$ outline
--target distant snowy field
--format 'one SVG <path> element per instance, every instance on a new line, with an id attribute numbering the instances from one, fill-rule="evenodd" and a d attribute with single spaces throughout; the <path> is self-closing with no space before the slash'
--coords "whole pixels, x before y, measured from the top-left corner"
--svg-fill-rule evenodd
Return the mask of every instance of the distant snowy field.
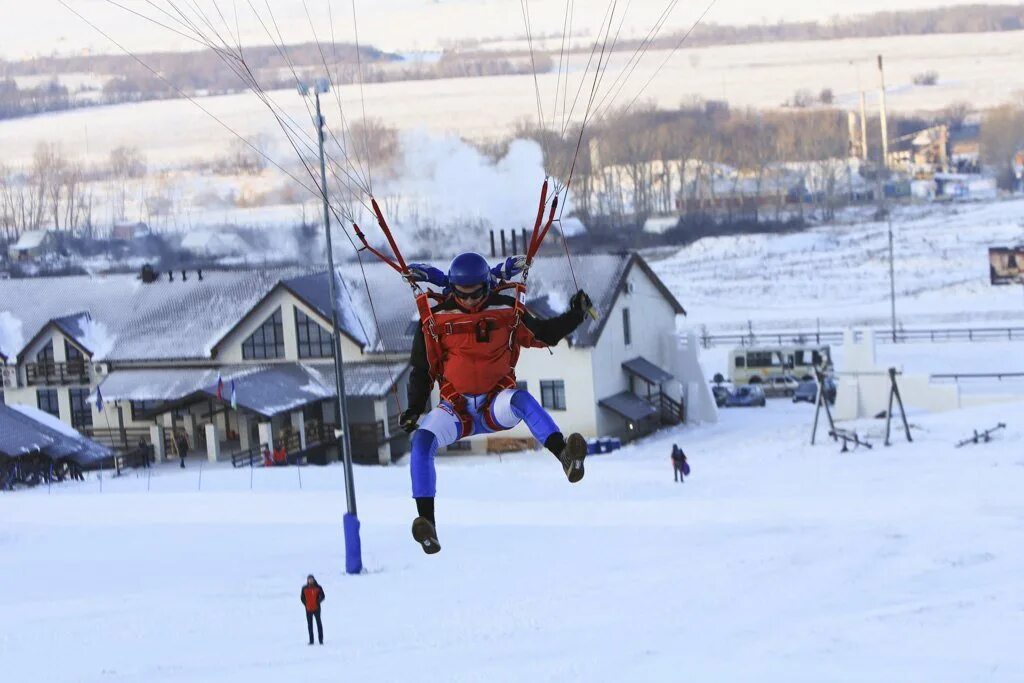
<path id="1" fill-rule="evenodd" d="M 679 250 L 662 250 L 649 256 L 654 269 L 688 310 L 687 324 L 716 332 L 745 330 L 750 320 L 756 331 L 814 332 L 820 319 L 822 329 L 833 330 L 853 325 L 889 326 L 888 230 L 885 223 L 867 222 L 855 224 L 832 224 L 789 235 L 752 235 L 706 238 Z M 893 220 L 898 323 L 908 327 L 994 327 L 1024 324 L 1024 293 L 1019 286 L 990 286 L 988 248 L 1024 243 L 1024 199 L 991 203 L 917 206 L 896 210 Z"/>
<path id="2" fill-rule="evenodd" d="M 5 681 L 279 682 L 284 680 L 565 681 L 757 680 L 762 681 L 1019 680 L 1024 658 L 1017 641 L 1024 626 L 1024 443 L 1020 421 L 1024 405 L 914 418 L 916 443 L 840 455 L 832 442 L 807 446 L 812 408 L 771 401 L 769 408 L 725 411 L 719 425 L 669 432 L 611 455 L 591 458 L 585 481 L 571 488 L 547 453 L 442 459 L 438 511 L 443 553 L 427 558 L 411 540 L 407 466 L 356 469 L 366 575 L 344 576 L 341 520 L 344 504 L 340 467 L 302 469 L 277 470 L 251 472 L 221 468 L 199 471 L 161 467 L 149 482 L 134 475 L 73 485 L 0 496 L 0 653 Z M 325 648 L 308 648 L 298 589 L 309 571 L 325 586 Z M 1002 419 L 1011 426 L 994 443 L 955 450 L 953 441 Z M 672 483 L 668 452 L 673 441 L 684 446 L 694 467 L 686 485 Z"/>
<path id="3" fill-rule="evenodd" d="M 886 56 L 889 110 L 911 111 L 940 109 L 962 99 L 979 108 L 1003 103 L 1024 87 L 1019 55 L 1024 53 L 1024 31 L 987 34 L 912 36 L 809 42 L 784 42 L 685 49 L 669 57 L 668 51 L 647 52 L 616 97 L 606 100 L 625 107 L 649 80 L 641 98 L 673 109 L 689 98 L 725 99 L 735 106 L 778 107 L 802 87 L 816 93 L 831 87 L 841 107 L 858 107 L 858 67 L 864 89 L 876 91 L 875 55 Z M 70 156 L 105 160 L 113 148 L 126 144 L 141 148 L 152 165 L 167 166 L 209 157 L 226 149 L 233 135 L 189 102 L 178 100 L 86 109 L 0 123 L 0 145 L 7 165 L 28 164 L 37 141 L 59 142 Z M 365 85 L 366 114 L 402 129 L 422 129 L 477 139 L 504 137 L 522 118 L 536 120 L 537 108 L 533 75 L 439 80 Z M 287 161 L 291 152 L 269 111 L 251 94 L 199 99 L 208 111 L 250 140 L 262 134 L 270 137 L 274 156 Z M 311 120 L 302 100 L 293 89 L 272 92 L 271 96 L 301 125 Z M 611 91 L 632 53 L 624 51 L 612 55 L 601 92 Z M 554 107 L 557 72 L 539 76 L 545 114 L 550 123 Z M 351 120 L 361 113 L 358 85 L 339 89 Z M 588 53 L 572 57 L 570 91 L 574 94 L 584 73 Z M 940 81 L 934 86 L 912 86 L 912 75 L 929 70 L 938 71 Z M 330 126 L 338 126 L 339 116 L 332 98 L 326 116 Z M 872 94 L 868 106 L 878 109 Z M 582 106 L 574 116 L 582 119 Z"/>

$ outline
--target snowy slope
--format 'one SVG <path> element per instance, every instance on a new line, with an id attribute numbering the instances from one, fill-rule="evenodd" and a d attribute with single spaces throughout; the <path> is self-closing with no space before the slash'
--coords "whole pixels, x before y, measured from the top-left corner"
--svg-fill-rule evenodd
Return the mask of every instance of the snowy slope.
<path id="1" fill-rule="evenodd" d="M 1022 405 L 917 418 L 916 443 L 841 455 L 834 444 L 807 446 L 811 409 L 775 402 L 766 409 L 725 411 L 715 427 L 677 431 L 591 461 L 583 484 L 571 488 L 547 454 L 443 459 L 439 472 L 442 554 L 427 558 L 410 539 L 407 467 L 359 468 L 356 473 L 367 575 L 343 576 L 341 467 L 313 468 L 296 469 L 251 472 L 221 469 L 199 471 L 160 468 L 150 481 L 132 476 L 86 484 L 0 496 L 0 648 L 5 680 L 201 682 L 392 680 L 455 681 L 1018 681 L 1024 662 L 1017 640 L 1024 624 L 1024 538 Z M 310 571 L 326 588 L 324 648 L 307 648 L 298 587 Z M 954 440 L 1002 419 L 1011 427 L 992 444 L 953 450 Z M 684 486 L 672 483 L 668 455 L 673 440 L 687 449 L 695 473 Z"/>
<path id="2" fill-rule="evenodd" d="M 688 324 L 705 325 L 712 331 L 745 329 L 749 320 L 757 331 L 797 330 L 813 331 L 819 318 L 823 329 L 835 329 L 854 324 L 889 325 L 888 231 L 885 223 L 868 222 L 854 225 L 834 224 L 791 235 L 753 235 L 705 238 L 663 259 L 651 254 L 652 266 L 688 310 Z M 989 283 L 988 247 L 1024 243 L 1024 199 L 981 204 L 908 207 L 894 213 L 894 255 L 898 321 L 906 326 L 1000 326 L 1024 322 L 1024 299 L 1019 287 L 992 287 Z"/>

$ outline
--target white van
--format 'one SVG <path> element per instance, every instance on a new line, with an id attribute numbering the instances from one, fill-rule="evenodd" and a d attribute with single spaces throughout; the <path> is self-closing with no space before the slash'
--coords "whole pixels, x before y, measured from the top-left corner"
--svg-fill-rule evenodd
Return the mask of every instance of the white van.
<path id="1" fill-rule="evenodd" d="M 761 383 L 772 377 L 790 375 L 799 380 L 815 379 L 815 368 L 828 369 L 831 365 L 829 346 L 801 345 L 738 347 L 730 353 L 729 369 L 731 382 L 736 385 L 751 383 Z"/>

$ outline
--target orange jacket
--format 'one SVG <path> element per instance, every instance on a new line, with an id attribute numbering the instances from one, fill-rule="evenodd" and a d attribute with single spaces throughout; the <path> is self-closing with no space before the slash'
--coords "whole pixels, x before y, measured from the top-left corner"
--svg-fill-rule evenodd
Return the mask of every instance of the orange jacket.
<path id="1" fill-rule="evenodd" d="M 322 587 L 315 583 L 311 586 L 307 585 L 303 586 L 300 595 L 300 599 L 304 605 L 307 612 L 315 612 L 319 610 L 322 602 L 326 599 Z"/>

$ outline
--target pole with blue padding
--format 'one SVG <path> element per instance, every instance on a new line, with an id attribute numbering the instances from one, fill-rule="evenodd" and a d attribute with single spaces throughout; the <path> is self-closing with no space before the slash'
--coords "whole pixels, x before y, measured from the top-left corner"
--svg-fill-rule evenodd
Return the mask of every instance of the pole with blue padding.
<path id="1" fill-rule="evenodd" d="M 321 113 L 320 94 L 328 92 L 329 84 L 326 79 L 319 79 L 313 88 L 316 107 L 316 126 L 318 131 L 321 184 L 329 277 L 329 289 L 332 305 L 332 322 L 334 339 L 333 350 L 333 359 L 336 381 L 339 427 L 336 433 L 344 465 L 347 511 L 343 522 L 346 562 L 346 573 L 357 574 L 362 572 L 361 545 L 354 488 L 352 459 L 343 365 L 336 279 L 337 275 L 334 264 L 331 233 L 330 210 L 328 197 L 324 146 L 325 142 L 324 119 Z M 300 93 L 307 97 L 309 87 L 300 86 Z"/>

